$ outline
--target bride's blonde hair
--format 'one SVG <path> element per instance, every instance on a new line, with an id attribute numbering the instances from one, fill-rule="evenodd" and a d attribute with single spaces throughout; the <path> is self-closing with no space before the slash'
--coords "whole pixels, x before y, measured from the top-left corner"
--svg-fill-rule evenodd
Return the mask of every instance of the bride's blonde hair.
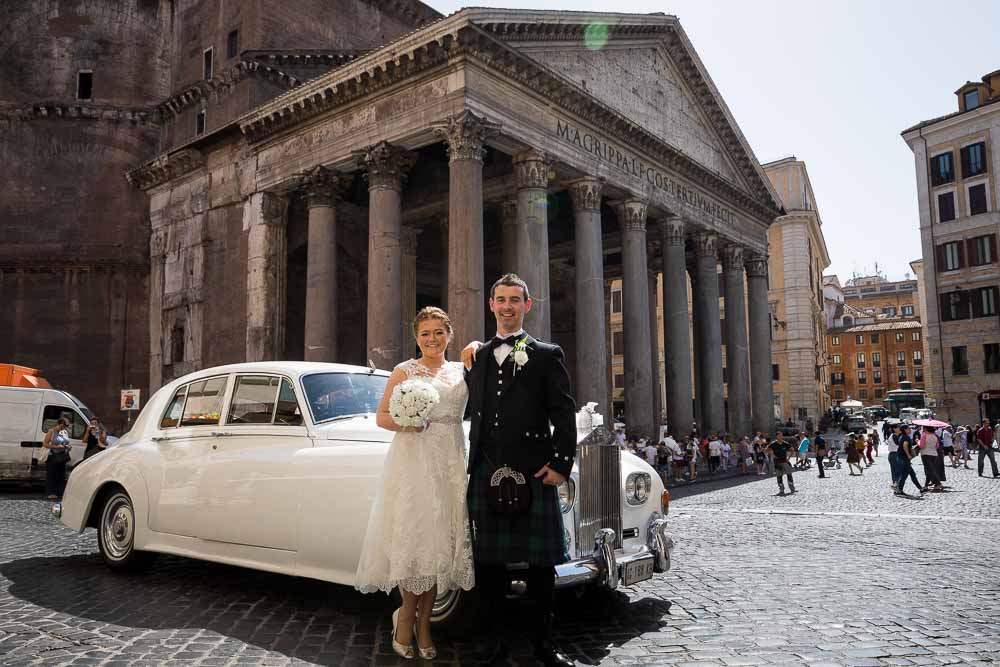
<path id="1" fill-rule="evenodd" d="M 438 307 L 432 306 L 428 306 L 421 309 L 416 315 L 413 321 L 412 328 L 415 339 L 418 333 L 420 323 L 424 321 L 434 319 L 441 320 L 447 330 L 450 337 L 454 335 L 452 323 L 446 311 Z"/>

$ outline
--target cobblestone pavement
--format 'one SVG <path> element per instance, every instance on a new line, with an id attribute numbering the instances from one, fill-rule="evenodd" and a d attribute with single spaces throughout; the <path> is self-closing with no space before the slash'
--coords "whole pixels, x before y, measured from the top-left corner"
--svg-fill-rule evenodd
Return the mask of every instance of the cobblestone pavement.
<path id="1" fill-rule="evenodd" d="M 1000 664 L 1000 585 L 996 563 L 1000 553 L 1000 480 L 977 477 L 975 471 L 947 469 L 949 492 L 912 500 L 891 496 L 885 452 L 861 477 L 850 477 L 846 466 L 820 481 L 815 470 L 795 473 L 797 494 L 778 498 L 774 478 L 751 476 L 677 489 L 671 515 L 677 547 L 671 572 L 636 587 L 563 601 L 556 627 L 559 642 L 582 664 L 750 665 L 755 664 L 874 665 Z M 34 495 L 0 496 L 0 665 L 396 665 L 389 643 L 390 601 L 384 596 L 363 596 L 344 587 L 166 556 L 144 575 L 114 575 L 99 562 L 94 530 L 76 536 L 48 516 L 48 504 Z M 472 664 L 476 646 L 470 637 L 439 636 L 440 664 Z M 525 644 L 514 642 L 512 663 L 527 664 Z"/>

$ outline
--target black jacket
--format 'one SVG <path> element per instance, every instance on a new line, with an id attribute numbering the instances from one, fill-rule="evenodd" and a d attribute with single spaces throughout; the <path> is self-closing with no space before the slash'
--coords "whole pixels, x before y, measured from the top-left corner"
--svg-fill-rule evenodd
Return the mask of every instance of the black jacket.
<path id="1" fill-rule="evenodd" d="M 500 397 L 499 426 L 494 428 L 494 436 L 507 446 L 511 465 L 523 471 L 536 471 L 546 464 L 568 478 L 576 455 L 576 409 L 562 350 L 559 346 L 536 340 L 529 335 L 526 339 L 525 349 L 529 361 L 518 370 Z M 496 364 L 492 347 L 483 347 L 466 376 L 469 392 L 467 415 L 471 418 L 469 468 L 471 474 L 480 459 L 479 439 L 485 428 L 482 410 L 486 381 L 486 364 Z"/>

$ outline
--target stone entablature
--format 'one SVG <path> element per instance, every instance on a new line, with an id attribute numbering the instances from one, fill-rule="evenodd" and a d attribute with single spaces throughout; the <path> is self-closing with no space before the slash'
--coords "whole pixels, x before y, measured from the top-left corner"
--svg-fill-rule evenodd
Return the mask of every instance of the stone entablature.
<path id="1" fill-rule="evenodd" d="M 770 221 L 780 209 L 761 172 L 744 157 L 751 168 L 743 176 L 754 185 L 752 196 L 727 179 L 713 172 L 524 54 L 485 33 L 477 23 L 476 9 L 463 11 L 402 38 L 339 69 L 304 85 L 263 105 L 239 120 L 240 128 L 251 143 L 261 141 L 281 131 L 361 97 L 375 92 L 424 70 L 460 56 L 475 58 L 491 72 L 499 72 L 523 88 L 539 94 L 567 112 L 564 122 L 587 121 L 595 127 L 606 128 L 612 142 L 649 152 L 668 171 L 698 183 L 708 190 L 718 192 L 753 215 Z M 750 155 L 749 148 L 735 139 L 726 145 L 739 154 Z M 693 72 L 701 80 L 700 72 Z"/>
<path id="2" fill-rule="evenodd" d="M 71 103 L 47 102 L 39 102 L 30 104 L 22 104 L 0 103 L 0 121 L 26 121 L 52 119 L 77 120 L 96 120 L 116 122 L 127 122 L 133 125 L 157 124 L 159 118 L 155 109 L 143 107 L 123 107 L 82 102 Z"/>

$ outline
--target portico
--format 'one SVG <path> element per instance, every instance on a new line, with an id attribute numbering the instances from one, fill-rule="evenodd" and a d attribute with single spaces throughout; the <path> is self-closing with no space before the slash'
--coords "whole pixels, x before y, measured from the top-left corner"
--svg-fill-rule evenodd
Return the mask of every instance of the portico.
<path id="1" fill-rule="evenodd" d="M 749 272 L 748 317 L 743 293 L 745 261 L 767 254 L 767 227 L 780 210 L 775 195 L 675 17 L 608 14 L 604 49 L 590 50 L 582 40 L 595 15 L 569 12 L 466 9 L 370 52 L 253 110 L 224 136 L 202 138 L 182 162 L 175 151 L 133 172 L 151 196 L 151 217 L 163 257 L 172 234 L 238 213 L 246 239 L 244 308 L 247 359 L 298 358 L 392 367 L 413 353 L 406 323 L 421 304 L 445 305 L 456 326 L 456 347 L 492 335 L 492 320 L 485 315 L 489 284 L 504 271 L 515 271 L 527 280 L 536 304 L 525 323 L 529 333 L 564 346 L 579 402 L 596 401 L 608 415 L 611 380 L 604 308 L 606 281 L 620 276 L 624 284 L 626 421 L 630 432 L 654 436 L 660 419 L 654 379 L 664 372 L 667 386 L 666 414 L 678 434 L 689 431 L 697 399 L 704 429 L 744 429 L 766 422 L 771 379 L 765 272 L 763 300 L 757 275 Z M 656 296 L 649 279 L 662 271 L 666 368 L 653 356 Z M 729 411 L 724 408 L 719 263 L 724 267 Z M 688 316 L 686 254 L 694 252 L 698 332 L 693 337 Z M 240 360 L 233 346 L 201 364 Z M 151 303 L 164 302 L 163 280 L 152 287 Z M 162 322 L 151 316 L 157 346 L 163 347 Z M 159 348 L 154 360 L 160 377 L 169 376 Z M 199 210 L 199 192 L 204 192 L 208 210 Z M 664 100 L 658 109 L 648 96 Z"/>

